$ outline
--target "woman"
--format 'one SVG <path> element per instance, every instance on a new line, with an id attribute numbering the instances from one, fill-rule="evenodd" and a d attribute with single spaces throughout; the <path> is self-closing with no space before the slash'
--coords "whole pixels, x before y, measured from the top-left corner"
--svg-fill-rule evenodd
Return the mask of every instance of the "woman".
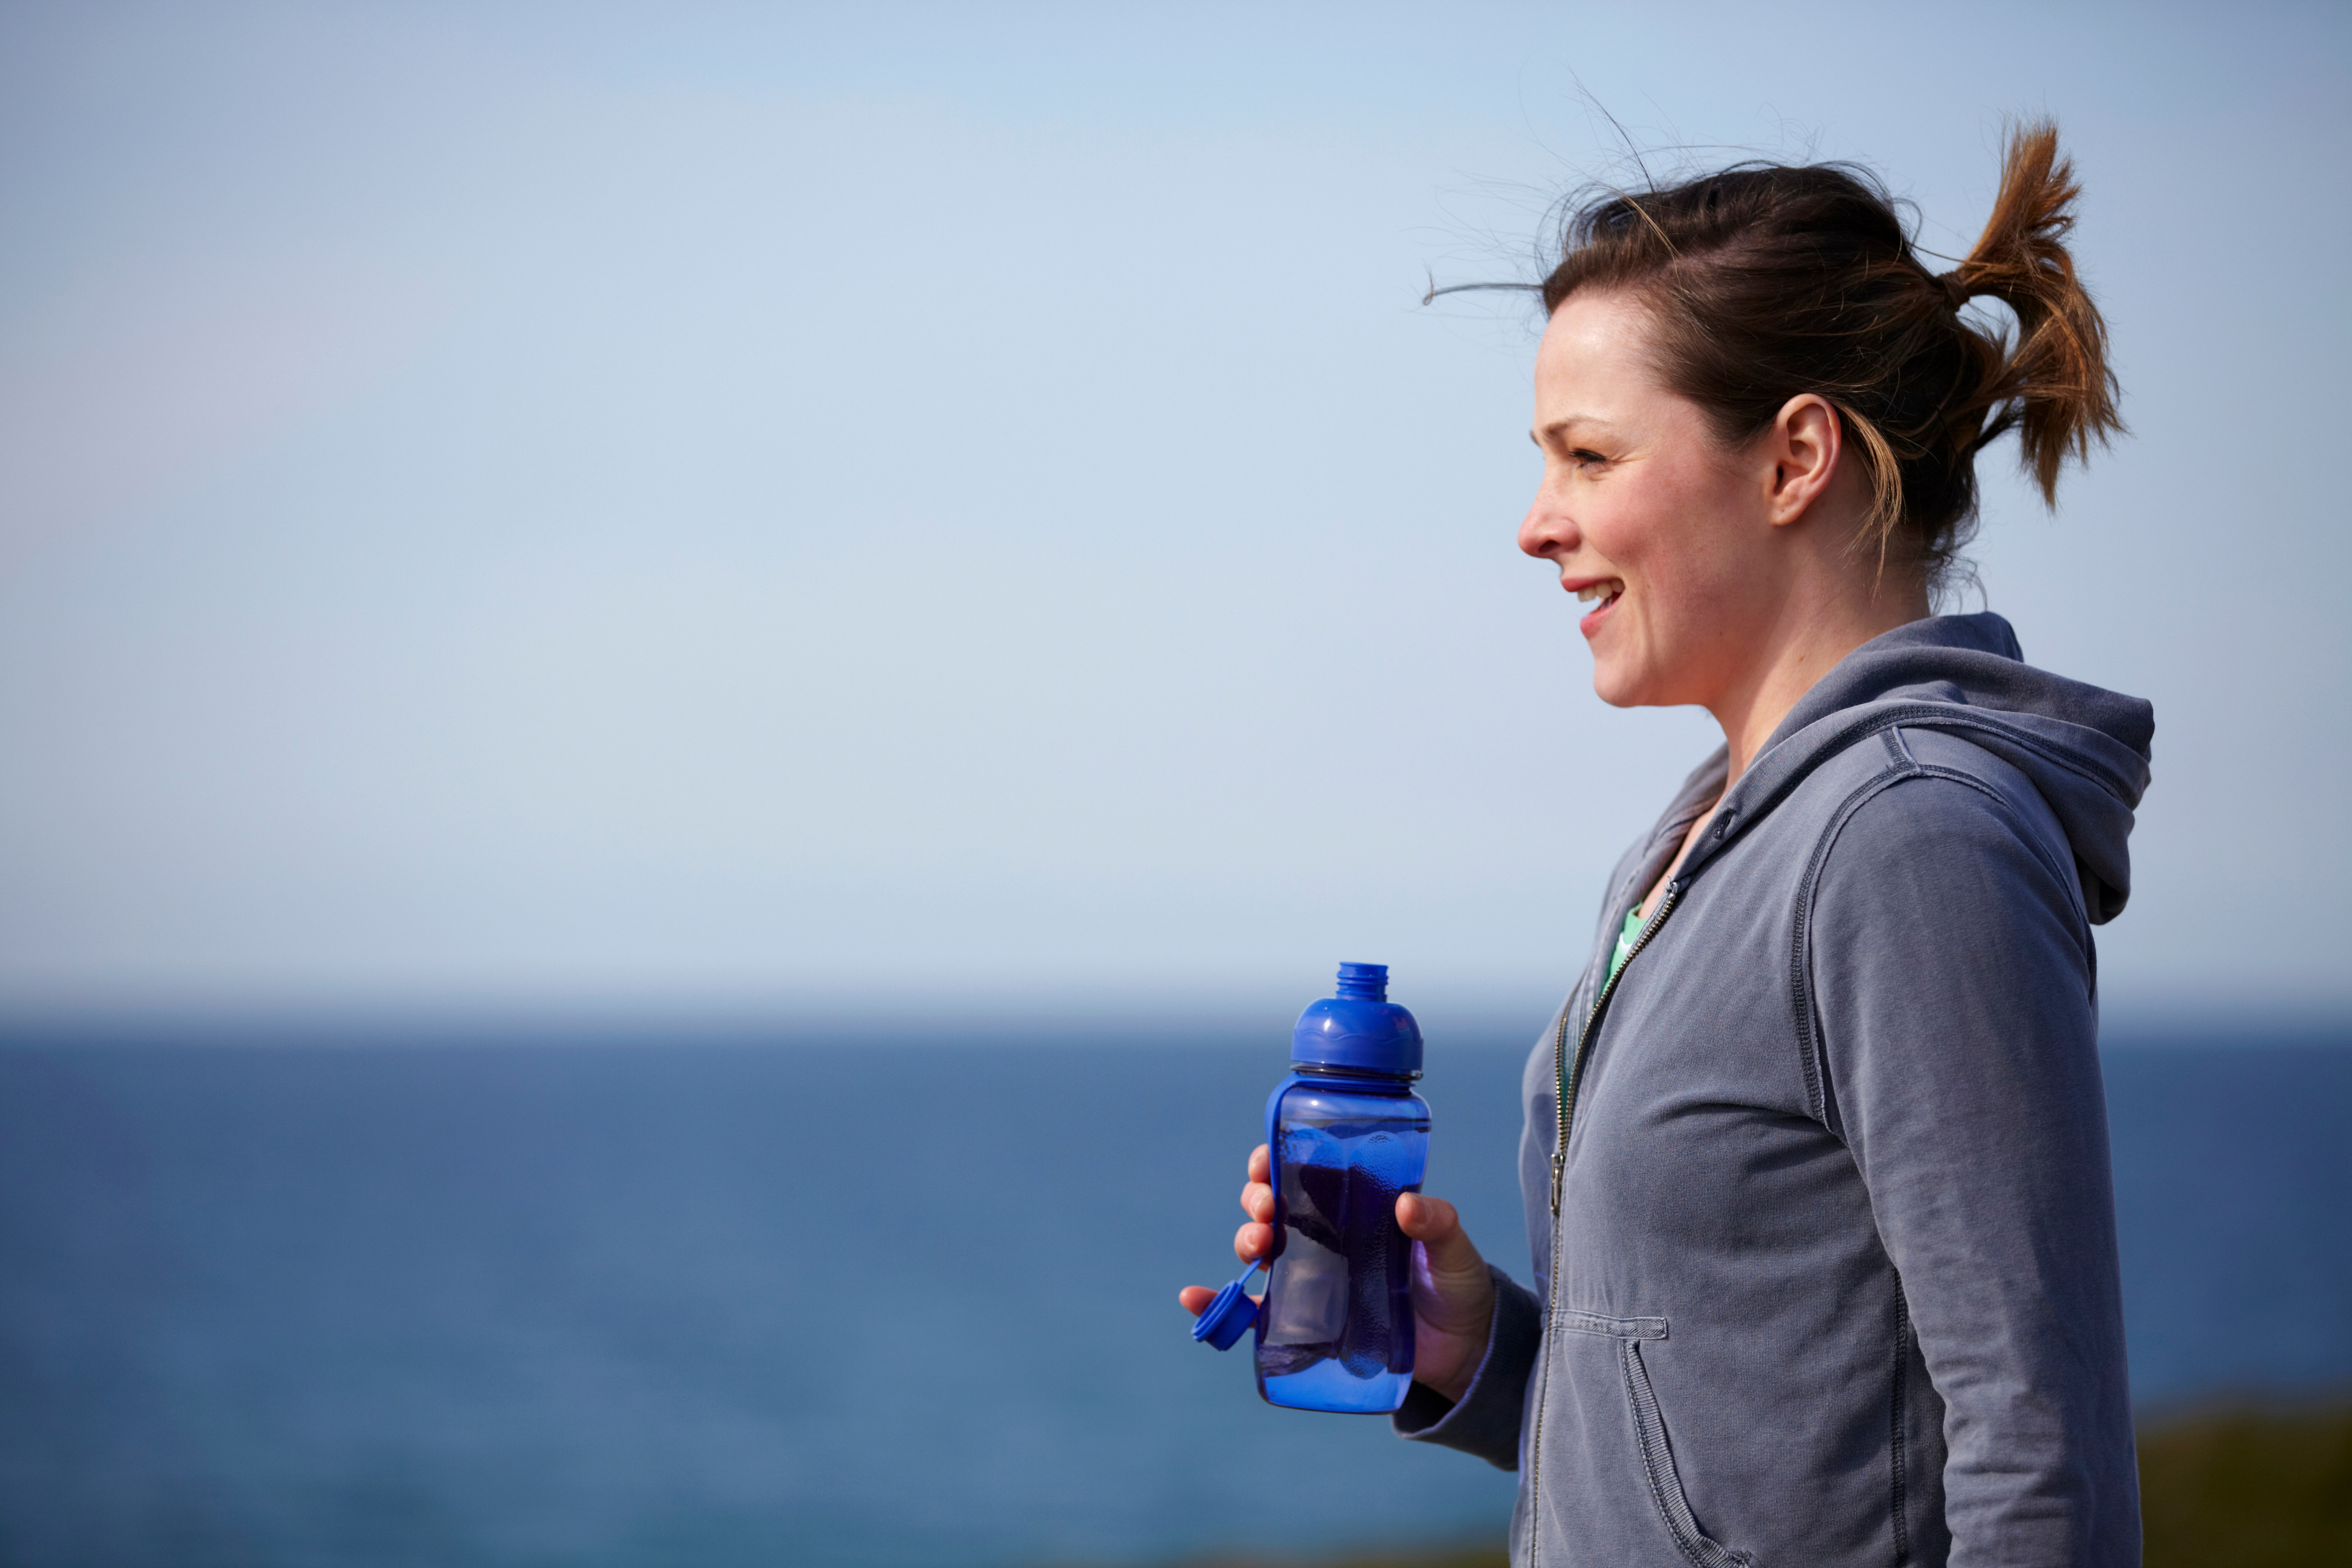
<path id="1" fill-rule="evenodd" d="M 1396 1211 L 1416 1248 L 1416 1382 L 1397 1428 L 1520 1470 L 1512 1561 L 1554 1568 L 2137 1563 L 2137 1505 L 2096 1032 L 2095 926 L 2121 910 L 2153 720 L 2147 704 L 2032 669 L 2000 617 L 1929 613 L 1974 518 L 1976 453 L 2012 432 L 2047 499 L 2063 465 L 2118 428 L 2102 323 L 2063 246 L 2077 189 L 2046 125 L 2013 135 L 1992 219 L 1969 258 L 1939 277 L 1919 260 L 1882 189 L 1851 168 L 1747 166 L 1583 209 L 1544 289 L 1534 428 L 1546 475 L 1518 538 L 1583 603 L 1597 693 L 1611 704 L 1701 704 L 1725 738 L 1612 876 L 1584 973 L 1528 1063 L 1520 1161 L 1537 1278 L 1532 1291 L 1486 1266 L 1443 1200 L 1407 1195 Z M 1237 1252 L 1264 1254 L 1271 1209 L 1263 1148 L 1253 1156 Z M 1978 297 L 2014 313 L 2012 339 L 1960 314 Z"/>

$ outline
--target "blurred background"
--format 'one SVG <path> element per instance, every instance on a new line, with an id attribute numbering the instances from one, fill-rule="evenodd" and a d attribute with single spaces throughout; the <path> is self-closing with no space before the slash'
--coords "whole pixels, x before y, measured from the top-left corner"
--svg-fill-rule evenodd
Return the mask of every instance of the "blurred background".
<path id="1" fill-rule="evenodd" d="M 2135 1388 L 2150 1441 L 2151 1563 L 2254 1442 L 2319 1455 L 2306 1489 L 2336 1497 L 2352 1370 L 2352 538 L 2343 482 L 2352 20 L 2339 6 L 1757 6 L 75 5 L 0 5 L 0 1563 L 1127 1563 L 1492 1542 L 1511 1479 L 1362 1422 L 1266 1410 L 1240 1366 L 1186 1343 L 1173 1289 L 1225 1270 L 1240 1159 L 1294 1015 L 1345 957 L 1387 962 L 1431 1037 L 1433 1173 L 1498 1259 L 1524 1267 L 1511 1165 L 1517 1061 L 1580 963 L 1606 868 L 1713 741 L 1701 714 L 1606 710 L 1552 576 L 1512 547 L 1538 464 L 1525 437 L 1536 312 L 1509 294 L 1420 301 L 1432 283 L 1530 279 L 1563 193 L 1745 157 L 1862 160 L 1915 205 L 1923 245 L 1960 255 L 1990 208 L 2004 116 L 2053 114 L 2086 187 L 2075 251 L 2112 324 L 2131 434 L 2043 510 L 1997 454 L 1967 607 L 2003 612 L 2035 662 L 2153 700 L 2159 726 L 2130 910 L 2099 937 Z"/>

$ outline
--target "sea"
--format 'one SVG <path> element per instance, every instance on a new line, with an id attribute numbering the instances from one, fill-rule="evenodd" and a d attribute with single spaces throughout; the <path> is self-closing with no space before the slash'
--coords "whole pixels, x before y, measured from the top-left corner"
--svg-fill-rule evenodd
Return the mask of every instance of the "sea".
<path id="1" fill-rule="evenodd" d="M 814 1568 L 1160 1563 L 1221 1551 L 1274 1555 L 1500 1537 L 1514 1481 L 1475 1458 L 1397 1442 L 1382 1419 L 1273 1410 L 1255 1396 L 1246 1359 L 1191 1342 L 1176 1289 L 1230 1279 L 1243 1160 L 1285 1058 L 1281 1032 L 1170 1026 L 1149 1039 L 1063 1026 L 969 1038 L 945 1029 L 712 1033 L 142 1030 L 0 1038 L 0 1565 L 88 1568 L 810 1564 Z M 2105 1050 L 2135 1400 L 2151 1416 L 2206 1401 L 2352 1390 L 2352 1031 L 2117 1039 Z M 1513 1170 L 1522 1037 L 1432 1042 L 1425 1089 L 1435 1113 L 1428 1189 L 1453 1197 L 1490 1257 L 1524 1275 L 1527 1250 Z"/>

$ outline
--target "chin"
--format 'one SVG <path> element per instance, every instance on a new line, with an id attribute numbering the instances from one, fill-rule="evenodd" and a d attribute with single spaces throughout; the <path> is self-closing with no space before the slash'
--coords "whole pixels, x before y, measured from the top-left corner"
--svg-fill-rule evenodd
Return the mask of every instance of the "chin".
<path id="1" fill-rule="evenodd" d="M 1611 659 L 1598 659 L 1595 665 L 1592 680 L 1593 691 L 1605 704 L 1622 709 L 1648 706 L 1669 706 L 1691 700 L 1675 695 L 1655 670 L 1628 667 L 1628 662 Z"/>
<path id="2" fill-rule="evenodd" d="M 1624 635 L 1637 628 L 1618 625 L 1615 612 L 1624 606 L 1613 606 L 1596 637 L 1588 636 L 1588 648 L 1593 659 L 1592 686 L 1595 695 L 1611 707 L 1630 708 L 1655 700 L 1650 689 L 1656 684 L 1647 660 L 1640 657 L 1644 646 L 1643 638 Z"/>
<path id="3" fill-rule="evenodd" d="M 1609 670 L 1605 667 L 1596 666 L 1592 685 L 1595 693 L 1605 704 L 1622 709 L 1643 704 L 1638 683 Z"/>

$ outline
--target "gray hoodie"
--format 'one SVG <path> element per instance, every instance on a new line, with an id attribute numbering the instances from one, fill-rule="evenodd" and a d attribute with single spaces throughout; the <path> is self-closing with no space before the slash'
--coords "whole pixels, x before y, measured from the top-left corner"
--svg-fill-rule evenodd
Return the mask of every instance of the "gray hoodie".
<path id="1" fill-rule="evenodd" d="M 1963 1568 L 2137 1564 L 2138 1510 L 2096 1027 L 2095 926 L 2116 915 L 2128 894 L 2127 836 L 2147 776 L 2150 705 L 2028 668 L 2007 622 L 1990 614 L 1916 621 L 1855 649 L 1802 699 L 1724 800 L 1612 984 L 1607 970 L 1618 930 L 1723 784 L 1724 753 L 1704 764 L 1613 874 L 1585 973 L 1528 1062 L 1520 1163 L 1537 1275 L 1533 1292 L 1501 1276 L 1487 1352 L 1458 1405 L 1416 1384 L 1397 1428 L 1521 1472 L 1511 1552 L 1517 1568 Z"/>

